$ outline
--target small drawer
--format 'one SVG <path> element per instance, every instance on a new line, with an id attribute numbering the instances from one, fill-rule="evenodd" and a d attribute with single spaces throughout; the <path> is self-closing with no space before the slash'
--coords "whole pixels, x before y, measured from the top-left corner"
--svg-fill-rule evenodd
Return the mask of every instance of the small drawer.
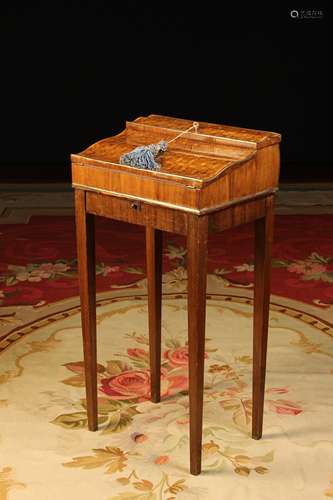
<path id="1" fill-rule="evenodd" d="M 86 191 L 86 208 L 87 212 L 97 215 L 126 222 L 145 226 L 149 225 L 161 230 L 173 232 L 182 234 L 186 234 L 187 224 L 187 217 L 186 213 L 179 210 L 147 203 L 136 199 L 130 199 L 123 197 L 113 196 L 102 193 L 91 192 Z"/>

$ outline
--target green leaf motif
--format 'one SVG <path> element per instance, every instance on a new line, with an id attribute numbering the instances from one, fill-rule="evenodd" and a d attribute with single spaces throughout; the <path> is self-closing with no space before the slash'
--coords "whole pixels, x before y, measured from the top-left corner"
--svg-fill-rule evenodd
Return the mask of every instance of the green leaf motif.
<path id="1" fill-rule="evenodd" d="M 183 479 L 179 479 L 181 480 L 177 480 L 176 482 L 169 486 L 168 490 L 165 491 L 170 491 L 170 493 L 175 494 L 176 494 L 185 490 L 186 488 L 185 481 L 187 480 Z"/>
<path id="2" fill-rule="evenodd" d="M 6 279 L 6 286 L 11 286 L 17 283 L 18 283 L 18 281 L 15 276 L 11 276 Z"/>
<path id="3" fill-rule="evenodd" d="M 84 387 L 85 385 L 85 381 L 84 377 L 79 375 L 74 375 L 76 376 L 70 377 L 61 381 L 63 383 L 66 385 L 69 385 L 75 387 Z"/>
<path id="4" fill-rule="evenodd" d="M 259 466 L 260 467 L 255 467 L 255 472 L 262 475 L 268 473 L 269 471 L 269 469 L 265 467 Z"/>
<path id="5" fill-rule="evenodd" d="M 233 421 L 237 428 L 247 431 L 248 427 L 249 426 L 251 422 L 252 410 L 252 401 L 250 400 L 244 400 L 243 399 L 242 404 L 239 404 L 238 409 L 234 412 L 233 417 Z"/>
<path id="6" fill-rule="evenodd" d="M 138 414 L 142 414 L 140 413 L 142 412 L 138 411 L 136 406 L 131 406 L 126 409 L 126 413 L 127 413 L 131 416 L 137 415 Z"/>
<path id="7" fill-rule="evenodd" d="M 321 277 L 322 281 L 326 282 L 333 283 L 333 272 L 325 272 L 327 273 L 323 273 Z"/>
<path id="8" fill-rule="evenodd" d="M 66 429 L 76 429 L 87 428 L 88 424 L 87 412 L 76 412 L 69 414 L 62 414 L 56 417 L 51 423 L 58 425 Z M 102 415 L 98 417 L 98 425 L 104 424 L 108 420 L 107 416 Z"/>
<path id="9" fill-rule="evenodd" d="M 236 410 L 239 408 L 239 404 L 236 400 L 232 399 L 228 399 L 230 400 L 221 400 L 220 403 L 224 410 Z"/>
<path id="10" fill-rule="evenodd" d="M 150 491 L 148 492 L 138 493 L 132 492 L 134 493 L 128 492 L 129 493 L 124 492 L 110 498 L 109 500 L 156 500 L 157 498 L 156 493 Z"/>
<path id="11" fill-rule="evenodd" d="M 115 411 L 119 411 L 124 405 L 125 404 L 119 401 L 106 398 L 98 398 L 98 413 L 103 415 L 111 413 Z M 86 406 L 86 400 L 83 400 L 82 403 L 85 408 Z"/>
<path id="12" fill-rule="evenodd" d="M 75 373 L 80 374 L 84 374 L 85 368 L 84 361 L 76 361 L 78 362 L 73 362 L 65 363 L 63 366 L 67 368 L 69 370 Z M 97 371 L 98 373 L 102 373 L 105 371 L 105 367 L 102 365 L 98 363 L 97 364 Z"/>
<path id="13" fill-rule="evenodd" d="M 242 466 L 240 467 L 236 467 L 234 470 L 234 472 L 242 476 L 248 476 L 250 473 L 250 469 L 248 467 Z"/>
<path id="14" fill-rule="evenodd" d="M 133 420 L 133 416 L 132 418 L 131 414 L 126 411 L 119 411 L 119 412 L 112 413 L 110 418 L 109 416 L 108 422 L 105 429 L 103 430 L 102 434 L 117 433 L 122 431 L 128 427 L 131 423 Z"/>
<path id="15" fill-rule="evenodd" d="M 67 429 L 75 429 L 87 427 L 87 421 L 88 421 L 86 412 L 74 412 L 76 413 L 66 414 L 62 414 L 56 417 L 51 423 L 58 425 Z"/>
<path id="16" fill-rule="evenodd" d="M 106 466 L 106 473 L 111 474 L 116 472 L 120 472 L 126 467 L 127 457 L 127 453 L 122 451 L 119 447 L 106 447 L 101 449 L 93 449 L 94 455 L 90 456 L 74 457 L 71 462 L 66 463 L 62 464 L 66 467 L 79 467 L 85 469 L 92 469 L 100 467 Z"/>
<path id="17" fill-rule="evenodd" d="M 8 270 L 18 272 L 24 272 L 26 270 L 25 266 L 15 265 L 9 264 L 8 266 Z"/>
<path id="18" fill-rule="evenodd" d="M 149 369 L 149 360 L 147 359 L 141 359 L 143 360 L 137 359 L 133 359 L 132 357 L 131 361 L 132 367 L 141 370 Z"/>
<path id="19" fill-rule="evenodd" d="M 118 360 L 109 360 L 111 361 L 107 361 L 106 368 L 106 370 L 110 376 L 118 375 L 124 371 L 128 370 L 128 366 L 124 365 L 124 364 L 122 361 Z"/>
<path id="20" fill-rule="evenodd" d="M 330 258 L 325 257 L 320 255 L 316 252 L 312 252 L 309 257 L 312 262 L 317 262 L 323 264 L 327 264 L 330 262 Z"/>
<path id="21" fill-rule="evenodd" d="M 145 274 L 144 270 L 140 267 L 128 267 L 124 269 L 124 272 L 135 274 Z"/>
<path id="22" fill-rule="evenodd" d="M 68 271 L 70 270 L 63 272 L 59 272 L 55 275 L 58 276 L 66 276 L 66 278 L 77 278 L 78 274 L 76 271 Z"/>
<path id="23" fill-rule="evenodd" d="M 165 342 L 166 347 L 170 348 L 171 349 L 176 349 L 182 346 L 179 340 L 175 338 L 167 338 Z"/>
<path id="24" fill-rule="evenodd" d="M 314 280 L 318 281 L 321 280 L 324 282 L 333 283 L 333 273 L 331 272 L 324 272 L 320 273 L 316 273 L 302 276 L 302 280 L 307 281 Z"/>
<path id="25" fill-rule="evenodd" d="M 28 264 L 26 269 L 27 269 L 28 272 L 32 272 L 31 271 L 39 268 L 40 264 L 34 263 L 30 263 L 32 264 Z"/>
<path id="26" fill-rule="evenodd" d="M 272 267 L 275 268 L 281 268 L 286 267 L 290 264 L 288 263 L 290 262 L 282 260 L 273 258 L 272 261 Z"/>
<path id="27" fill-rule="evenodd" d="M 249 464 L 251 462 L 251 458 L 249 456 L 243 455 L 237 455 L 233 457 L 237 462 L 239 464 Z"/>
<path id="28" fill-rule="evenodd" d="M 153 488 L 154 484 L 150 481 L 143 479 L 144 480 L 134 482 L 133 484 L 136 489 L 144 491 L 151 491 Z"/>

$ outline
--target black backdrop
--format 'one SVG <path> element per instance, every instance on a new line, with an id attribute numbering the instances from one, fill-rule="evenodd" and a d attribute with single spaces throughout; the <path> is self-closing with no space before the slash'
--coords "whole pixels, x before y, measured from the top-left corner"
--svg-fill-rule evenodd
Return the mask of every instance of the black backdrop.
<path id="1" fill-rule="evenodd" d="M 333 180 L 331 154 L 331 106 L 332 80 L 330 74 L 332 63 L 331 46 L 332 24 L 329 10 L 317 6 L 309 13 L 306 7 L 243 7 L 240 3 L 186 2 L 116 2 L 84 2 L 41 2 L 25 8 L 10 5 L 1 7 L 1 159 L 1 180 L 61 181 L 70 179 L 69 153 L 80 151 L 95 141 L 120 131 L 126 119 L 132 119 L 139 115 L 155 113 L 281 132 L 283 136 L 281 148 L 282 156 L 281 180 L 316 181 Z M 291 9 L 298 9 L 299 19 L 290 16 Z"/>

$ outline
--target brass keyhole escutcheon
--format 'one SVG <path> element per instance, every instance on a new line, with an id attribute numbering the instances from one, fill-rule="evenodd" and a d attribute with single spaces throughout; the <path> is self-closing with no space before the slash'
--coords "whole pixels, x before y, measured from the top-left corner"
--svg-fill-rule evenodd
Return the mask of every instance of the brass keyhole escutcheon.
<path id="1" fill-rule="evenodd" d="M 138 202 L 132 202 L 130 206 L 135 210 L 139 210 L 140 208 L 140 203 Z"/>

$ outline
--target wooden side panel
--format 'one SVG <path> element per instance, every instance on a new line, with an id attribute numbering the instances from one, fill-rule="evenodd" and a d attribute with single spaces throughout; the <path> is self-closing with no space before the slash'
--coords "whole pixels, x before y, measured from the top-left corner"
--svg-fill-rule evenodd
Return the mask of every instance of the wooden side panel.
<path id="1" fill-rule="evenodd" d="M 226 174 L 222 176 L 216 181 L 204 186 L 200 193 L 200 198 L 199 205 L 200 209 L 217 206 L 223 203 L 259 193 L 278 186 L 280 161 L 279 145 L 274 145 L 258 150 L 255 157 L 247 162 L 228 170 Z"/>
<path id="2" fill-rule="evenodd" d="M 231 200 L 241 198 L 248 195 L 253 194 L 261 190 L 256 184 L 256 157 L 255 157 L 245 165 L 240 166 L 239 168 L 235 168 L 229 175 L 230 191 Z"/>
<path id="3" fill-rule="evenodd" d="M 264 198 L 246 202 L 242 204 L 236 205 L 212 214 L 209 219 L 209 232 L 217 232 L 221 231 L 246 223 L 252 222 L 257 219 L 265 216 L 266 206 L 266 198 Z"/>
<path id="4" fill-rule="evenodd" d="M 256 171 L 256 182 L 257 190 L 260 191 L 270 187 L 278 186 L 279 181 L 280 165 L 280 152 L 279 145 L 274 145 L 258 150 L 256 157 L 257 166 Z"/>
<path id="5" fill-rule="evenodd" d="M 186 234 L 187 230 L 187 214 L 178 210 L 154 206 L 138 201 L 134 201 L 123 198 L 110 196 L 100 193 L 87 192 L 87 212 L 93 214 L 140 225 L 148 225 L 157 229 L 182 234 Z"/>
<path id="6" fill-rule="evenodd" d="M 216 206 L 226 202 L 256 193 L 256 159 L 254 158 L 248 162 L 235 167 L 234 169 L 230 169 L 226 175 L 221 177 L 216 181 L 206 186 L 204 186 L 200 194 L 200 209 Z"/>

